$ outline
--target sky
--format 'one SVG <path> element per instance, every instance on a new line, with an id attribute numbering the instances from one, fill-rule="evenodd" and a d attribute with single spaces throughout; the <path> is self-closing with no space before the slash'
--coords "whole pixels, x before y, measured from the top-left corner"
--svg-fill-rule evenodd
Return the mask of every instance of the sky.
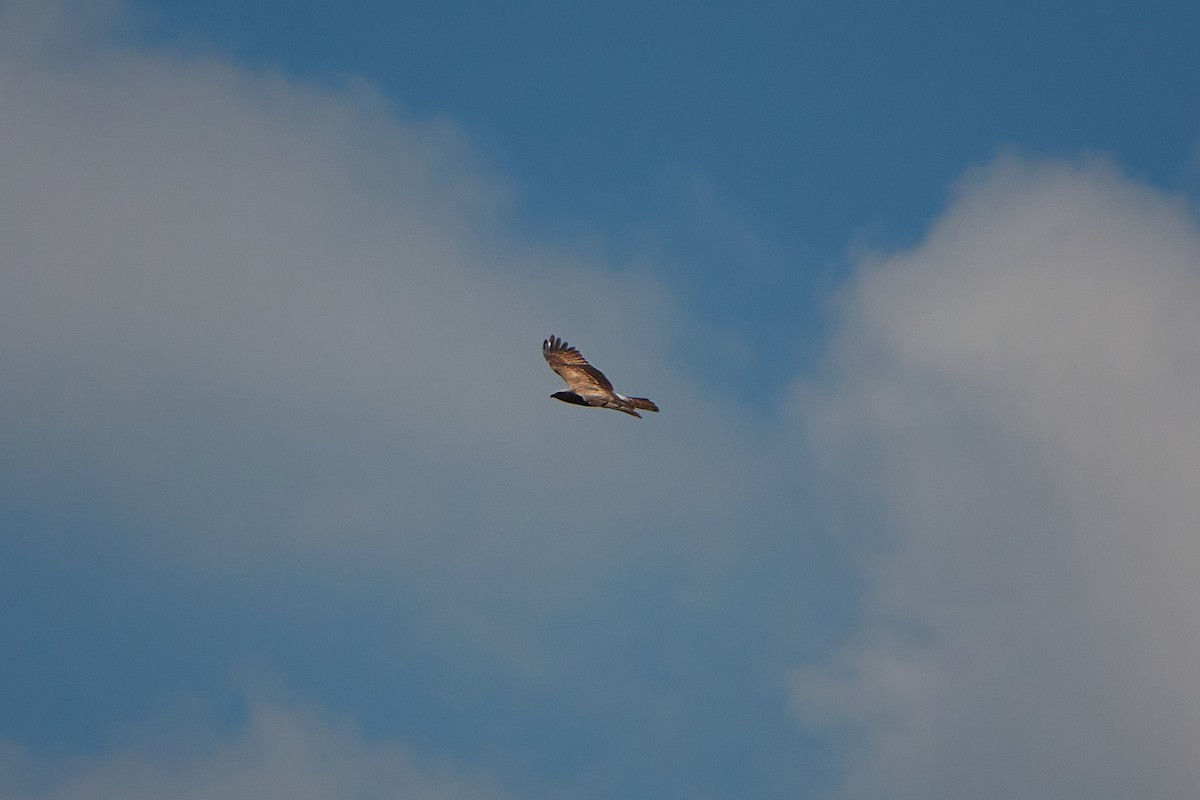
<path id="1" fill-rule="evenodd" d="M 1200 57 L 1192 41 L 1200 11 L 1182 3 L 764 4 L 441 4 L 8 0 L 0 4 L 0 685 L 0 800 L 287 798 L 548 799 L 1193 798 L 1200 790 L 1200 588 L 1200 316 Z M 663 410 L 642 420 L 550 400 L 562 385 L 537 352 L 550 333 L 574 343 L 626 393 L 652 397 Z"/>

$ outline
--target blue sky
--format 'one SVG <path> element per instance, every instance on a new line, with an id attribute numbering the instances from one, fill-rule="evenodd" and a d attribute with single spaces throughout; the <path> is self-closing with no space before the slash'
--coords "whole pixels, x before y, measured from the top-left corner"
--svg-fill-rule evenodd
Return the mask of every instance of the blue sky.
<path id="1" fill-rule="evenodd" d="M 0 276 L 0 687 L 0 800 L 163 797 L 726 798 L 1192 797 L 1200 790 L 1197 595 L 1200 461 L 1200 241 L 1195 204 L 1200 134 L 1196 9 L 1092 4 L 687 6 L 396 4 L 97 2 L 4 2 L 0 39 Z M 575 343 L 626 392 L 653 397 L 664 411 L 643 421 L 551 401 L 560 385 L 537 351 L 550 332 Z"/>
<path id="2" fill-rule="evenodd" d="M 845 250 L 854 243 L 886 248 L 914 243 L 945 202 L 947 188 L 964 169 L 1011 147 L 1034 156 L 1069 157 L 1092 150 L 1114 155 L 1129 171 L 1170 189 L 1195 188 L 1194 139 L 1200 120 L 1191 100 L 1199 62 L 1190 34 L 1200 25 L 1200 12 L 1182 3 L 854 3 L 664 4 L 458 3 L 361 3 L 350 13 L 339 3 L 149 3 L 160 15 L 152 31 L 170 41 L 198 44 L 319 81 L 337 81 L 350 74 L 372 80 L 405 114 L 447 118 L 465 130 L 478 154 L 514 180 L 520 213 L 514 222 L 544 239 L 582 239 L 617 263 L 648 254 L 693 311 L 733 336 L 813 336 L 813 302 L 844 276 Z M 729 385 L 757 384 L 765 363 L 729 364 Z"/>

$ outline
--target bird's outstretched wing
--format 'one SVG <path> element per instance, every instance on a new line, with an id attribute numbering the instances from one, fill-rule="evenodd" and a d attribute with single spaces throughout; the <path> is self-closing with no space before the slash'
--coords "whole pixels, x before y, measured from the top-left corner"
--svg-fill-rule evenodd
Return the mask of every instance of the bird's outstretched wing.
<path id="1" fill-rule="evenodd" d="M 611 383 L 601 371 L 591 365 L 578 351 L 556 336 L 552 336 L 543 342 L 543 354 L 548 364 L 568 385 L 572 391 L 584 396 L 601 393 L 609 395 L 613 394 L 613 387 Z"/>

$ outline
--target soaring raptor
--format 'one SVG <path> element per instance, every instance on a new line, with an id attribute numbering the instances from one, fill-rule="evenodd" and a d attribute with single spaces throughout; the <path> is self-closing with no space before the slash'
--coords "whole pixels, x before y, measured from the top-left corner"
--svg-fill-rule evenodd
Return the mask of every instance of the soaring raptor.
<path id="1" fill-rule="evenodd" d="M 639 410 L 659 412 L 657 405 L 647 398 L 631 397 L 615 392 L 611 383 L 602 372 L 591 365 L 578 351 L 554 335 L 543 342 L 543 354 L 548 364 L 568 385 L 570 391 L 561 391 L 550 395 L 555 399 L 574 404 L 613 409 L 640 418 Z"/>

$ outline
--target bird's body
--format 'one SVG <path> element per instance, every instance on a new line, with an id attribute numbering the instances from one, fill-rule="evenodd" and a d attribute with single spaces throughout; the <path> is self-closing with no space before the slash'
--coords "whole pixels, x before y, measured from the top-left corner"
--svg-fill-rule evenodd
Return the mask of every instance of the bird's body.
<path id="1" fill-rule="evenodd" d="M 543 354 L 550 367 L 567 383 L 569 390 L 555 393 L 550 396 L 564 402 L 586 406 L 608 408 L 641 418 L 638 410 L 658 412 L 658 406 L 647 398 L 628 397 L 615 391 L 611 383 L 603 373 L 588 363 L 578 350 L 555 336 L 551 336 L 543 342 Z"/>

